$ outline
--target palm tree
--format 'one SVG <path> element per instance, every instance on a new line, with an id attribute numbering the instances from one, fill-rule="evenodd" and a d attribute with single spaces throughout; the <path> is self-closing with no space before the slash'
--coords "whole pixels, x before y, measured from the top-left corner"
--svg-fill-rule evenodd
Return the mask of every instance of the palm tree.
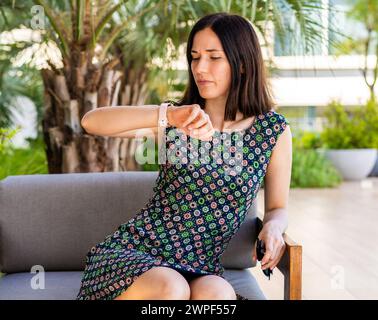
<path id="1" fill-rule="evenodd" d="M 144 104 L 147 99 L 151 98 L 147 90 L 151 76 L 159 76 L 163 74 L 162 70 L 151 67 L 151 62 L 154 57 L 165 57 L 168 49 L 163 45 L 168 41 L 173 49 L 173 53 L 170 59 L 177 57 L 177 48 L 184 43 L 193 22 L 207 13 L 224 11 L 243 15 L 251 21 L 267 43 L 267 22 L 271 22 L 281 39 L 290 29 L 286 28 L 284 17 L 290 14 L 295 20 L 299 28 L 301 38 L 308 52 L 321 38 L 320 25 L 317 19 L 310 19 L 309 11 L 325 9 L 321 0 L 275 0 L 197 1 L 184 0 L 172 1 L 163 1 L 141 0 L 137 1 L 81 0 L 60 1 L 48 0 L 24 1 L 20 8 L 30 9 L 32 4 L 42 6 L 48 22 L 43 34 L 45 43 L 55 43 L 61 55 L 62 66 L 57 65 L 48 60 L 48 66 L 41 70 L 44 87 L 44 105 L 42 127 L 50 173 L 112 171 L 132 170 L 139 167 L 134 160 L 135 144 L 134 139 L 93 136 L 85 133 L 81 127 L 80 120 L 85 113 L 92 109 L 119 104 L 128 105 Z M 0 12 L 1 13 L 8 8 L 14 9 L 20 3 L 8 0 Z"/>
<path id="2" fill-rule="evenodd" d="M 19 51 L 25 49 L 30 44 L 24 36 L 24 41 L 18 41 L 17 44 L 11 42 L 12 35 L 9 31 L 7 34 L 1 32 L 13 29 L 16 27 L 29 20 L 28 12 L 26 3 L 18 2 L 11 8 L 7 5 L 0 4 L 0 61 L 0 128 L 8 128 L 11 124 L 10 110 L 12 103 L 12 99 L 18 95 L 26 96 L 37 103 L 41 102 L 42 98 L 41 80 L 39 75 L 34 69 L 26 67 L 17 70 L 17 75 L 16 77 L 11 73 L 16 73 L 16 71 L 9 62 L 10 57 L 16 56 Z"/>
<path id="3" fill-rule="evenodd" d="M 374 89 L 377 82 L 378 74 L 378 3 L 374 0 L 357 0 L 354 4 L 348 14 L 349 17 L 363 24 L 367 34 L 365 38 L 357 40 L 355 39 L 351 39 L 353 45 L 352 48 L 357 50 L 361 47 L 360 53 L 364 54 L 364 67 L 362 72 L 365 82 L 369 89 L 370 95 L 369 101 L 374 104 L 376 102 L 375 89 Z M 375 56 L 375 65 L 370 75 L 368 65 L 368 58 L 371 48 Z M 369 75 L 373 76 L 370 82 L 369 80 Z"/>

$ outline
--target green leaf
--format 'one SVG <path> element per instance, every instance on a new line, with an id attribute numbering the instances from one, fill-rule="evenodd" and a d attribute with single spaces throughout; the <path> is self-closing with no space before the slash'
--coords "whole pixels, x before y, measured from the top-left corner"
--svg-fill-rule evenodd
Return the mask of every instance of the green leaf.
<path id="1" fill-rule="evenodd" d="M 101 19 L 99 23 L 97 25 L 95 29 L 94 35 L 91 39 L 91 46 L 89 46 L 93 49 L 101 36 L 107 24 L 111 19 L 113 15 L 125 2 L 120 2 L 107 11 Z"/>
<path id="2" fill-rule="evenodd" d="M 83 24 L 84 18 L 84 14 L 85 0 L 76 0 L 76 28 L 77 32 L 76 35 L 76 39 L 78 42 L 81 38 L 83 33 L 83 28 L 84 22 Z"/>

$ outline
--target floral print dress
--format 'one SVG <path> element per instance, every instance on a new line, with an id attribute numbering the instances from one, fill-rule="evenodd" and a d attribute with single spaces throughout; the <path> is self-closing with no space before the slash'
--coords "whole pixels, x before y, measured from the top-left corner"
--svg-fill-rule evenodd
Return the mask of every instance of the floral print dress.
<path id="1" fill-rule="evenodd" d="M 239 229 L 249 208 L 256 196 L 266 172 L 273 149 L 279 136 L 289 123 L 283 115 L 272 110 L 256 117 L 254 123 L 244 130 L 228 132 L 216 131 L 211 142 L 189 137 L 180 129 L 173 127 L 166 127 L 162 144 L 166 160 L 160 161 L 159 172 L 153 191 L 153 195 L 145 206 L 128 221 L 120 225 L 114 233 L 106 236 L 104 240 L 91 248 L 86 257 L 86 264 L 77 299 L 82 300 L 97 299 L 112 300 L 122 293 L 143 273 L 154 267 L 163 266 L 172 268 L 186 276 L 216 275 L 223 277 L 224 269 L 220 262 L 220 258 L 231 239 Z"/>

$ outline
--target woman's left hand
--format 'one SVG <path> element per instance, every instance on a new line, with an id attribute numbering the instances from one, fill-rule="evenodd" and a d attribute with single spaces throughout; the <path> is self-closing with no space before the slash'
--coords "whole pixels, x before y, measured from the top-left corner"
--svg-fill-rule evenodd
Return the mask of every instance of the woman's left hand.
<path id="1" fill-rule="evenodd" d="M 285 251 L 286 245 L 284 241 L 283 236 L 279 228 L 274 222 L 275 221 L 271 221 L 264 224 L 262 229 L 258 236 L 258 238 L 264 242 L 265 246 L 265 253 L 263 259 L 261 260 L 262 270 L 269 268 L 273 270 L 279 262 Z M 255 243 L 253 255 L 253 259 L 255 262 L 257 258 L 256 251 L 256 243 Z"/>

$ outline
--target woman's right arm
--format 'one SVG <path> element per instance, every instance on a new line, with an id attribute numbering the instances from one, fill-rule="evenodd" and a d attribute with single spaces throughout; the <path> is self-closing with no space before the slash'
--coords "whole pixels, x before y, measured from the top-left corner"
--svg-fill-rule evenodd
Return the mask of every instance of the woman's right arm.
<path id="1" fill-rule="evenodd" d="M 106 136 L 112 136 L 130 131 L 131 134 L 136 130 L 144 128 L 152 128 L 157 126 L 158 122 L 159 105 L 143 105 L 141 106 L 119 106 L 103 107 L 92 110 L 86 113 L 81 120 L 81 124 L 87 133 L 95 135 Z"/>
<path id="2" fill-rule="evenodd" d="M 87 133 L 95 135 L 117 137 L 135 137 L 136 132 L 142 129 L 149 129 L 154 135 L 158 129 L 159 105 L 144 105 L 140 106 L 119 106 L 103 107 L 92 110 L 85 114 L 80 123 Z M 174 126 L 183 130 L 185 134 L 189 135 L 198 139 L 209 140 L 214 132 L 211 122 L 207 114 L 197 105 L 186 105 L 178 107 L 170 105 L 167 109 L 167 118 L 168 124 Z M 190 133 L 187 127 L 190 124 L 194 126 L 194 131 Z"/>

